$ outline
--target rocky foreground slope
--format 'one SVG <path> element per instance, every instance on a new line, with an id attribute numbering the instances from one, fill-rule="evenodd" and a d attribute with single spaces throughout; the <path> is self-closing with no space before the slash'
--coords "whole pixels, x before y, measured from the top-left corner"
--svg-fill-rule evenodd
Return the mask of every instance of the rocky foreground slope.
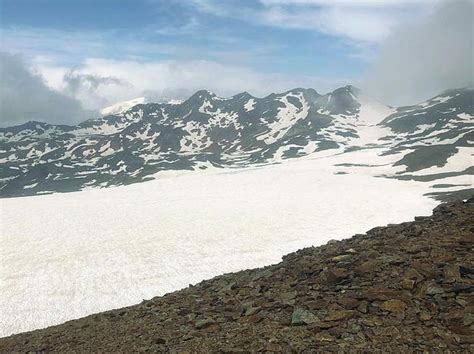
<path id="1" fill-rule="evenodd" d="M 293 351 L 378 349 L 402 352 L 417 350 L 474 351 L 474 198 L 464 202 L 455 202 L 437 207 L 431 217 L 416 218 L 414 222 L 375 228 L 363 235 L 358 235 L 343 241 L 333 241 L 322 247 L 304 249 L 284 257 L 281 263 L 263 268 L 223 275 L 179 291 L 143 302 L 138 305 L 94 315 L 57 326 L 0 339 L 0 352 L 21 351 L 146 351 L 186 350 L 235 352 L 240 351 Z"/>

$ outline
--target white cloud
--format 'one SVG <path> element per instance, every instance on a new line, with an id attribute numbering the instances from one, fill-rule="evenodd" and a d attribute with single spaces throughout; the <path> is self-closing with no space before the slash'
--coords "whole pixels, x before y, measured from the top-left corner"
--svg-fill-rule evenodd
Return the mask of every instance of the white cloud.
<path id="1" fill-rule="evenodd" d="M 172 99 L 185 99 L 196 91 L 202 89 L 208 89 L 222 96 L 231 96 L 244 90 L 258 96 L 263 96 L 271 93 L 284 91 L 299 86 L 315 87 L 324 92 L 331 90 L 350 81 L 346 79 L 327 79 L 317 77 L 259 73 L 247 67 L 227 65 L 212 61 L 197 60 L 191 61 L 156 61 L 150 62 L 124 61 L 105 59 L 87 59 L 81 66 L 76 68 L 73 73 L 76 78 L 114 78 L 114 81 L 106 84 L 91 85 L 89 80 L 76 80 L 77 89 L 73 92 L 67 90 L 68 84 L 68 71 L 60 68 L 56 71 L 50 67 L 39 67 L 46 77 L 51 71 L 56 77 L 58 71 L 63 70 L 63 80 L 58 85 L 56 81 L 56 88 L 67 91 L 82 102 L 84 106 L 93 109 L 98 109 L 107 104 L 140 96 L 145 96 L 152 101 L 162 101 Z"/>
<path id="2" fill-rule="evenodd" d="M 81 104 L 77 99 L 69 97 L 47 86 L 42 76 L 37 73 L 30 71 L 26 64 L 19 57 L 0 52 L 0 115 L 2 125 L 18 125 L 30 120 L 36 120 L 54 123 L 72 124 L 77 123 L 89 117 L 94 112 L 89 112 L 84 110 Z"/>
<path id="3" fill-rule="evenodd" d="M 429 3 L 433 4 L 436 0 L 260 0 L 261 3 L 268 5 L 327 5 L 338 4 L 355 6 L 364 7 L 370 6 L 374 7 L 381 6 L 390 6 L 411 5 L 415 5 L 418 3 Z"/>
<path id="4" fill-rule="evenodd" d="M 357 41 L 373 43 L 379 42 L 386 38 L 390 32 L 391 28 L 395 26 L 397 18 L 390 14 L 376 9 L 365 9 L 360 7 L 356 7 L 348 9 L 346 6 L 328 6 L 323 8 L 313 9 L 306 9 L 290 10 L 286 8 L 278 7 L 271 7 L 262 13 L 262 18 L 266 24 L 287 28 L 318 30 L 325 33 L 344 38 Z"/>
<path id="5" fill-rule="evenodd" d="M 415 103 L 433 96 L 447 89 L 470 86 L 474 86 L 474 24 L 473 20 L 474 4 L 471 0 L 457 0 L 442 3 L 437 6 L 433 15 L 418 23 L 410 25 L 400 29 L 388 38 L 381 48 L 380 53 L 368 75 L 366 87 L 375 95 L 385 102 L 395 105 Z"/>
<path id="6" fill-rule="evenodd" d="M 300 29 L 321 32 L 351 41 L 370 43 L 380 43 L 396 28 L 402 24 L 429 13 L 434 4 L 440 0 L 355 0 L 260 0 L 260 6 L 256 8 L 245 7 L 240 2 L 222 2 L 214 0 L 193 0 L 194 5 L 200 10 L 220 17 L 232 17 L 262 25 L 294 29 Z"/>

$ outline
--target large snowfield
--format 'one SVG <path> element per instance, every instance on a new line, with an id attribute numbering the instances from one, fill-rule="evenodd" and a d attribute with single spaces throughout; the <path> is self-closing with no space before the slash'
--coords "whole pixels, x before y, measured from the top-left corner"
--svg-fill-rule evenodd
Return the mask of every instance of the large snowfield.
<path id="1" fill-rule="evenodd" d="M 354 169 L 355 173 L 334 174 L 340 170 L 319 156 L 288 161 L 283 164 L 243 169 L 213 169 L 197 172 L 161 173 L 156 180 L 123 187 L 90 190 L 71 193 L 5 199 L 1 200 L 0 336 L 45 327 L 97 312 L 130 305 L 172 291 L 220 274 L 279 262 L 284 254 L 309 246 L 323 244 L 332 239 L 342 239 L 378 226 L 412 220 L 415 215 L 429 215 L 438 202 L 423 196 L 429 190 L 426 184 L 372 176 L 380 171 Z"/>

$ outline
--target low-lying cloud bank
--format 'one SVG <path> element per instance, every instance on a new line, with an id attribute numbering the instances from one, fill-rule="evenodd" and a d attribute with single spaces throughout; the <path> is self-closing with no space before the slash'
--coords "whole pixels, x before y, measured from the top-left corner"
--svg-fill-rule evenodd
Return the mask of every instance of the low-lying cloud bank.
<path id="1" fill-rule="evenodd" d="M 329 79 L 307 76 L 295 76 L 280 74 L 259 72 L 249 67 L 225 64 L 214 61 L 204 60 L 174 60 L 143 62 L 102 59 L 87 59 L 80 69 L 76 71 L 76 75 L 113 77 L 120 80 L 120 84 L 114 85 L 102 85 L 98 87 L 90 87 L 89 89 L 110 102 L 129 99 L 140 96 L 145 96 L 149 101 L 164 102 L 171 99 L 185 99 L 198 90 L 206 89 L 224 97 L 232 96 L 243 91 L 247 91 L 256 96 L 264 96 L 274 92 L 281 92 L 299 86 L 309 86 L 325 92 L 347 83 L 348 79 Z"/>
<path id="2" fill-rule="evenodd" d="M 342 78 L 329 79 L 309 76 L 294 76 L 270 73 L 262 73 L 245 66 L 227 65 L 215 61 L 199 60 L 175 60 L 142 62 L 129 60 L 95 59 L 87 59 L 79 66 L 73 70 L 63 67 L 40 63 L 31 63 L 44 77 L 32 71 L 20 57 L 4 53 L 0 55 L 1 74 L 5 77 L 1 84 L 2 90 L 1 99 L 2 107 L 0 114 L 7 119 L 2 120 L 2 126 L 20 124 L 32 119 L 52 123 L 73 124 L 99 115 L 98 110 L 114 103 L 143 96 L 150 102 L 167 102 L 171 100 L 185 100 L 198 90 L 206 89 L 226 98 L 244 91 L 260 97 L 275 92 L 282 92 L 295 87 L 315 87 L 321 92 L 326 92 L 353 81 Z"/>
<path id="3" fill-rule="evenodd" d="M 48 121 L 46 122 L 67 124 L 76 123 L 89 117 L 94 113 L 89 111 L 84 110 L 79 100 L 65 95 L 52 89 L 46 85 L 41 76 L 30 71 L 20 57 L 0 52 L 0 114 L 2 126 L 19 125 L 29 120 Z"/>
<path id="4" fill-rule="evenodd" d="M 369 91 L 383 101 L 395 105 L 415 103 L 437 94 L 447 89 L 474 86 L 474 2 L 470 0 L 452 0 L 438 5 L 432 16 L 419 23 L 404 27 L 390 36 L 381 48 L 380 53 L 368 75 L 366 86 Z"/>

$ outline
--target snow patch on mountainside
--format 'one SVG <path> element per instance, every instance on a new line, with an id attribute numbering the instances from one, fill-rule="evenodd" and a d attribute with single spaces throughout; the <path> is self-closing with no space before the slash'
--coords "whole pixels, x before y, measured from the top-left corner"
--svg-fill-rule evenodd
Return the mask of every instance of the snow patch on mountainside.
<path id="1" fill-rule="evenodd" d="M 256 104 L 256 103 L 255 99 L 252 98 L 251 100 L 250 98 L 244 106 L 245 111 L 249 112 L 250 111 L 254 109 Z"/>
<path id="2" fill-rule="evenodd" d="M 166 103 L 173 105 L 178 105 L 182 103 L 183 101 L 184 100 L 173 99 L 171 100 L 170 100 Z"/>
<path id="3" fill-rule="evenodd" d="M 395 112 L 395 109 L 383 104 L 367 95 L 363 94 L 359 94 L 358 97 L 360 105 L 358 116 L 360 120 L 372 125 L 380 123 L 384 118 Z"/>
<path id="4" fill-rule="evenodd" d="M 272 144 L 285 135 L 285 134 L 297 120 L 307 118 L 309 107 L 305 99 L 301 93 L 297 94 L 288 94 L 280 98 L 280 102 L 284 103 L 284 107 L 279 109 L 275 121 L 268 124 L 269 130 L 268 132 L 257 137 L 257 140 L 263 140 L 267 144 Z M 298 98 L 302 105 L 301 109 L 289 102 L 289 97 L 293 97 Z"/>

